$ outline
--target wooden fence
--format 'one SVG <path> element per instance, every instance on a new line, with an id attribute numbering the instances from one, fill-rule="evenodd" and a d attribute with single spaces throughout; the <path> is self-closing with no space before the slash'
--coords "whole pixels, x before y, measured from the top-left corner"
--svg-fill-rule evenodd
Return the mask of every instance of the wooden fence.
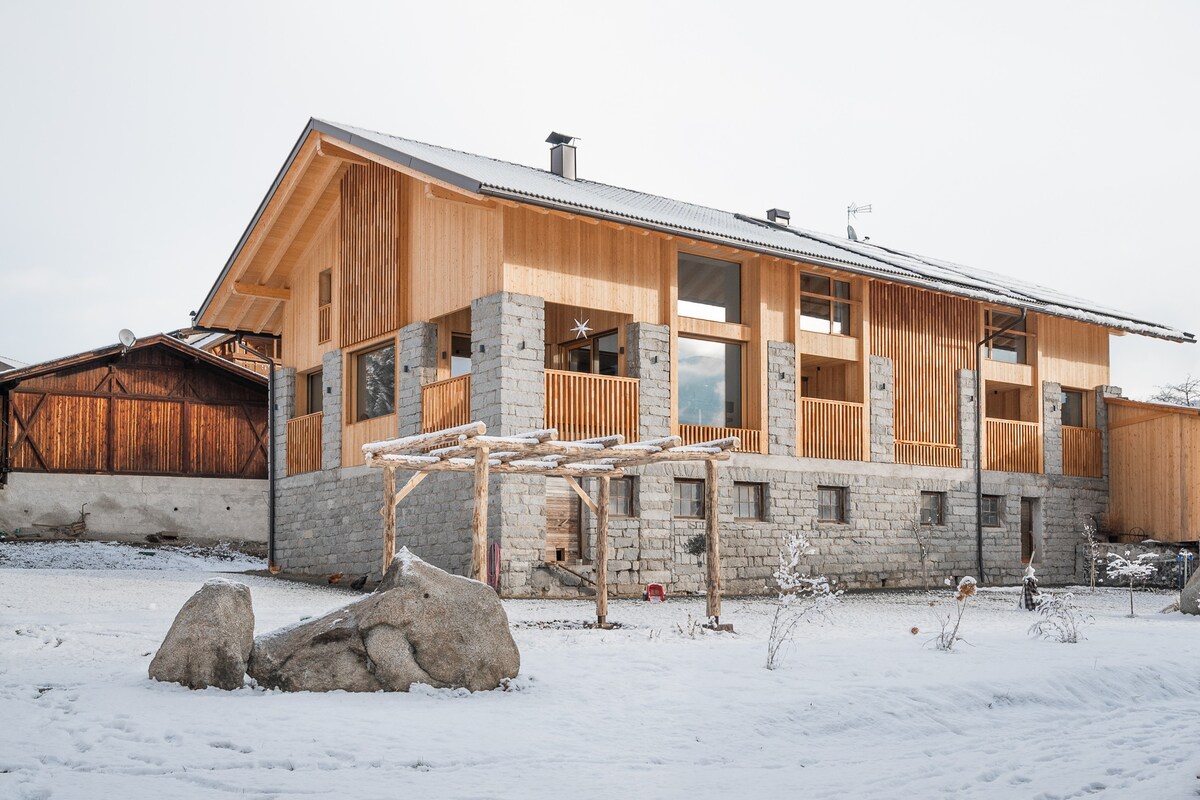
<path id="1" fill-rule="evenodd" d="M 735 451 L 759 453 L 763 453 L 761 431 L 752 429 L 719 427 L 679 424 L 679 433 L 684 445 L 709 441 L 736 436 L 741 440 L 740 445 Z"/>
<path id="2" fill-rule="evenodd" d="M 1063 470 L 1064 475 L 1087 477 L 1103 477 L 1101 430 L 1093 428 L 1062 426 Z"/>
<path id="3" fill-rule="evenodd" d="M 559 430 L 559 439 L 570 441 L 617 434 L 622 435 L 627 442 L 639 441 L 639 381 L 634 378 L 607 376 L 546 369 L 545 426 Z"/>
<path id="4" fill-rule="evenodd" d="M 463 425 L 470 423 L 471 374 L 467 374 L 424 385 L 422 389 L 422 432 L 430 432 Z"/>
<path id="5" fill-rule="evenodd" d="M 807 398 L 798 398 L 797 403 L 798 454 L 801 457 L 848 460 L 862 460 L 862 432 L 863 404 L 857 403 Z"/>
<path id="6" fill-rule="evenodd" d="M 322 468 L 322 431 L 323 413 L 317 412 L 288 420 L 286 440 L 286 468 L 289 476 L 318 470 Z"/>
<path id="7" fill-rule="evenodd" d="M 894 459 L 896 463 L 910 465 L 918 465 L 957 468 L 962 467 L 962 452 L 958 446 L 939 443 L 908 441 L 896 440 L 894 450 Z"/>
<path id="8" fill-rule="evenodd" d="M 992 419 L 986 419 L 984 461 L 984 469 L 999 471 L 1029 473 L 1040 473 L 1042 469 L 1042 452 L 1040 424 L 1032 422 Z"/>

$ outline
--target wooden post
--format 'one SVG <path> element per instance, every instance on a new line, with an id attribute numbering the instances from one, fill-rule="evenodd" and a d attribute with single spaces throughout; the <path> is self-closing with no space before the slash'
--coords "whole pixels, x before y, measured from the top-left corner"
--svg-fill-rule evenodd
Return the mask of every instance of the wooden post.
<path id="1" fill-rule="evenodd" d="M 610 477 L 602 475 L 599 479 L 599 496 L 596 505 L 597 527 L 596 562 L 596 607 L 597 623 L 600 627 L 606 624 L 608 595 L 607 569 L 608 553 L 608 537 L 609 519 Z"/>
<path id="2" fill-rule="evenodd" d="M 488 557 L 487 553 L 488 535 L 487 522 L 488 512 L 489 466 L 490 452 L 487 447 L 479 447 L 475 454 L 474 477 L 474 498 L 472 524 L 472 548 L 471 577 L 486 584 L 488 576 Z"/>
<path id="3" fill-rule="evenodd" d="M 396 506 L 395 502 L 396 488 L 396 482 L 395 467 L 384 467 L 384 476 L 383 504 L 384 530 L 384 541 L 382 573 L 386 573 L 395 555 L 396 523 Z"/>
<path id="4" fill-rule="evenodd" d="M 718 501 L 719 497 L 718 476 L 718 466 L 715 460 L 706 460 L 706 493 L 705 510 L 707 546 L 706 550 L 707 568 L 707 615 L 715 626 L 719 623 L 721 600 L 719 527 Z"/>

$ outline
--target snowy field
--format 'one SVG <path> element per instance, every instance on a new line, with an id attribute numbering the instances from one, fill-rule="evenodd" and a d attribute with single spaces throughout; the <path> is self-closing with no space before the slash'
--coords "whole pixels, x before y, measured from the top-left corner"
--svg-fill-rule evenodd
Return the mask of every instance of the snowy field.
<path id="1" fill-rule="evenodd" d="M 780 670 L 763 669 L 770 609 L 765 601 L 726 600 L 722 620 L 736 624 L 737 634 L 691 633 L 688 622 L 703 615 L 703 600 L 672 600 L 663 605 L 617 600 L 609 610 L 621 629 L 595 632 L 556 621 L 587 622 L 595 609 L 586 602 L 506 601 L 523 665 L 513 691 L 470 694 L 430 690 L 391 695 L 293 694 L 247 689 L 193 691 L 147 680 L 145 669 L 181 604 L 214 572 L 257 568 L 262 563 L 96 544 L 0 545 L 0 798 L 285 798 L 334 795 L 357 798 L 743 798 L 1184 798 L 1200 796 L 1200 619 L 1156 612 L 1174 599 L 1169 593 L 1137 594 L 1138 618 L 1128 619 L 1128 596 L 1112 588 L 1078 595 L 1095 619 L 1079 645 L 1028 639 L 1033 614 L 1016 609 L 1016 590 L 984 590 L 971 602 L 961 632 L 971 644 L 947 655 L 924 644 L 936 627 L 931 600 L 948 611 L 950 591 L 846 596 L 826 626 L 804 626 Z M 325 611 L 356 596 L 346 591 L 244 576 L 252 590 L 259 633 Z"/>

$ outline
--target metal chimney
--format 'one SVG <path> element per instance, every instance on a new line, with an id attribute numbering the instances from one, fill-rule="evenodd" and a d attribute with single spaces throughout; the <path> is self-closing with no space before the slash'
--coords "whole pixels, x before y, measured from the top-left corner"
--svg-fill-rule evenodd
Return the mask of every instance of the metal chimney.
<path id="1" fill-rule="evenodd" d="M 783 225 L 790 225 L 790 214 L 788 211 L 776 208 L 772 208 L 767 211 L 767 217 L 770 222 Z"/>
<path id="2" fill-rule="evenodd" d="M 553 145 L 551 152 L 551 173 L 572 180 L 576 180 L 576 147 L 572 144 L 576 137 L 574 137 L 552 131 L 545 141 Z"/>

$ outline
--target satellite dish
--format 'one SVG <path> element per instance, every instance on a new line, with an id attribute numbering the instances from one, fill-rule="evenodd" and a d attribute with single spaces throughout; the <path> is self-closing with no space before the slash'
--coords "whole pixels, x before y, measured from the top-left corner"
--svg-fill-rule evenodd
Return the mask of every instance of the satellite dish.
<path id="1" fill-rule="evenodd" d="M 855 230 L 851 225 L 847 225 L 847 234 L 848 238 L 852 241 L 859 241 Z"/>
<path id="2" fill-rule="evenodd" d="M 120 329 L 118 336 L 119 340 L 122 346 L 127 349 L 133 346 L 137 341 L 136 337 L 132 331 L 128 329 Z"/>

